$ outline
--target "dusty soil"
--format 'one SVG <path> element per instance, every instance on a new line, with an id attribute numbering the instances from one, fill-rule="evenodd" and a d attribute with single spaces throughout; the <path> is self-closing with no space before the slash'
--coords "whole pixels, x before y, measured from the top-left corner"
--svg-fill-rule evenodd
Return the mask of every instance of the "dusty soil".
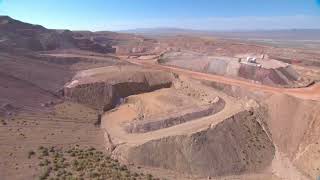
<path id="1" fill-rule="evenodd" d="M 4 179 L 44 179 L 57 176 L 68 178 L 72 176 L 84 176 L 86 180 L 96 177 L 121 179 L 153 179 L 157 177 L 172 179 L 266 179 L 315 179 L 320 175 L 319 118 L 320 85 L 316 83 L 306 88 L 282 88 L 253 83 L 248 80 L 225 77 L 225 72 L 238 73 L 228 66 L 230 57 L 266 54 L 270 58 L 291 64 L 304 77 L 319 80 L 319 52 L 306 50 L 265 46 L 231 40 L 184 36 L 151 39 L 135 35 L 106 32 L 78 32 L 49 30 L 43 27 L 16 21 L 8 17 L 0 17 L 0 47 L 1 51 L 0 56 L 0 177 Z M 166 51 L 189 51 L 196 52 L 200 55 L 218 57 L 224 61 L 210 64 L 206 62 L 178 63 L 187 66 L 189 70 L 157 64 L 156 60 Z M 101 100 L 101 95 L 111 93 L 111 97 L 116 97 L 112 107 L 102 115 L 87 102 L 89 98 L 93 104 Z M 70 102 L 62 97 L 69 94 L 62 90 L 64 85 L 72 87 L 71 91 L 77 98 Z M 264 77 L 267 73 L 244 68 L 243 75 Z M 290 72 L 276 73 L 282 78 L 292 79 Z M 214 71 L 217 75 L 200 72 L 202 68 Z M 138 131 L 126 131 L 129 124 Z M 80 89 L 82 93 L 73 93 Z"/>
<path id="2" fill-rule="evenodd" d="M 142 95 L 150 98 L 141 98 L 140 95 L 129 97 L 127 102 L 109 113 L 102 119 L 102 126 L 106 128 L 104 135 L 109 144 L 109 149 L 113 151 L 113 156 L 124 162 L 137 162 L 148 169 L 148 166 L 161 167 L 167 169 L 177 169 L 177 166 L 174 167 L 162 164 L 148 164 L 148 159 L 129 159 L 132 147 L 137 147 L 136 153 L 142 154 L 148 146 L 143 146 L 148 142 L 159 142 L 160 144 L 150 146 L 165 147 L 166 145 L 157 140 L 164 138 L 176 137 L 188 135 L 191 132 L 198 132 L 217 123 L 223 123 L 226 117 L 230 117 L 236 113 L 241 111 L 241 106 L 255 106 L 255 103 L 244 99 L 245 103 L 239 103 L 239 99 L 246 95 L 249 99 L 253 98 L 260 101 L 268 97 L 273 94 L 284 95 L 290 95 L 302 99 L 319 100 L 319 85 L 311 86 L 307 88 L 279 88 L 256 84 L 251 83 L 247 81 L 239 80 L 181 69 L 156 64 L 149 60 L 140 60 L 130 59 L 130 62 L 139 65 L 150 68 L 154 68 L 158 70 L 162 70 L 179 74 L 181 80 L 184 76 L 199 80 L 203 80 L 217 84 L 213 88 L 220 90 L 227 87 L 228 88 L 227 95 L 223 93 L 219 93 L 219 97 L 226 99 L 226 107 L 220 112 L 208 118 L 203 118 L 171 127 L 147 133 L 137 134 L 129 134 L 123 130 L 123 124 L 129 120 L 139 119 L 142 116 L 148 116 L 148 113 L 140 113 L 143 112 L 165 113 L 165 107 L 163 112 L 158 110 L 160 106 L 148 106 L 155 105 L 157 101 L 152 100 L 155 95 L 148 94 Z M 279 151 L 278 143 L 274 145 L 276 153 L 272 155 L 273 159 L 269 161 L 269 165 L 264 167 L 261 175 L 257 175 L 255 172 L 245 173 L 244 177 L 251 177 L 265 179 L 277 179 L 276 176 L 286 179 L 307 179 L 312 176 L 306 175 L 303 169 L 309 167 L 309 164 L 313 164 L 317 162 L 309 159 L 310 163 L 306 165 L 307 160 L 301 160 L 300 164 L 294 162 L 288 157 L 287 152 Z M 171 176 L 189 179 L 200 178 L 195 175 L 188 176 L 175 175 Z M 265 132 L 270 132 L 268 129 L 269 124 L 264 122 Z M 159 169 L 155 171 L 165 174 L 171 174 L 166 171 Z M 206 87 L 196 85 L 196 91 Z M 231 104 L 228 99 L 232 99 L 229 95 L 236 97 Z M 193 172 L 182 168 L 179 172 Z M 137 108 L 136 104 L 138 101 L 139 107 L 147 107 L 149 108 Z M 230 178 L 239 178 L 242 176 L 230 176 Z M 168 107 L 170 107 L 170 102 L 166 102 Z M 241 96 L 236 92 L 242 92 Z M 83 58 L 88 56 L 79 55 Z M 273 137 L 267 133 L 269 138 Z M 220 87 L 220 83 L 225 84 Z M 139 158 L 135 154 L 133 157 Z M 71 56 L 80 56 L 74 54 Z M 170 99 L 175 100 L 172 96 Z M 255 92 L 254 95 L 250 92 Z M 283 100 L 284 103 L 288 101 Z M 146 106 L 143 104 L 150 104 Z"/>
<path id="3" fill-rule="evenodd" d="M 97 59 L 93 59 L 73 57 L 61 57 L 45 56 L 32 53 L 23 54 L 19 53 L 14 54 L 8 53 L 0 53 L 0 66 L 1 64 L 0 73 L 0 91 L 1 95 L 0 100 L 0 105 L 9 104 L 22 110 L 33 110 L 42 109 L 42 104 L 59 101 L 59 96 L 61 96 L 61 91 L 66 83 L 72 79 L 76 71 L 90 68 L 122 64 L 126 64 L 124 62 L 120 62 L 114 58 L 110 57 L 105 57 L 101 60 Z"/>
<path id="4" fill-rule="evenodd" d="M 185 94 L 190 94 L 190 98 L 182 98 L 186 101 L 191 102 L 196 100 L 188 100 L 200 96 L 199 100 L 204 101 L 200 104 L 206 103 L 217 96 L 225 98 L 226 104 L 225 108 L 215 114 L 203 117 L 198 119 L 173 126 L 148 132 L 140 133 L 127 133 L 123 126 L 129 122 L 138 121 L 165 114 L 169 114 L 165 116 L 170 116 L 169 109 L 159 109 L 160 106 L 166 106 L 171 107 L 170 110 L 177 110 L 185 108 L 189 103 L 183 105 L 184 101 L 180 100 L 181 95 L 175 95 L 175 99 L 166 93 L 173 90 L 168 89 L 140 95 L 129 97 L 125 103 L 114 110 L 108 112 L 103 116 L 102 123 L 102 127 L 105 133 L 105 137 L 110 143 L 110 147 L 113 151 L 112 155 L 124 162 L 138 164 L 142 166 L 160 167 L 190 174 L 197 175 L 212 175 L 214 176 L 238 173 L 236 171 L 228 172 L 219 168 L 218 167 L 217 172 L 204 170 L 201 164 L 202 160 L 197 159 L 192 161 L 180 159 L 175 161 L 175 163 L 170 163 L 169 159 L 174 155 L 181 156 L 169 150 L 175 147 L 174 142 L 188 142 L 198 141 L 198 132 L 206 133 L 208 129 L 214 129 L 218 131 L 215 127 L 228 122 L 225 118 L 235 115 L 246 107 L 250 108 L 249 104 L 229 97 L 224 94 L 197 83 L 192 83 L 188 80 L 183 82 L 177 86 L 175 91 Z M 271 159 L 265 161 L 265 165 L 271 163 L 273 155 L 269 155 Z M 180 155 L 186 157 L 198 157 L 190 154 Z M 144 157 L 143 154 L 149 154 L 152 152 L 156 154 Z M 200 164 L 193 164 L 189 162 L 199 161 Z M 204 92 L 199 94 L 191 92 L 199 92 L 199 89 Z M 241 168 L 238 170 L 242 172 L 247 171 Z M 194 134 L 194 140 L 189 139 L 189 136 L 193 137 Z M 200 148 L 202 147 L 200 142 L 199 146 L 193 146 Z M 171 139 L 176 138 L 170 145 Z M 189 148 L 189 145 L 181 145 Z M 194 168 L 182 168 L 189 166 Z M 251 170 L 255 171 L 258 170 L 254 168 Z M 152 107 L 147 105 L 152 103 Z M 163 153 L 163 157 L 158 155 Z M 151 144 L 159 142 L 160 144 Z M 154 159 L 151 157 L 159 157 Z M 177 107 L 177 102 L 180 102 Z M 265 139 L 268 136 L 264 135 Z M 170 146 L 172 148 L 165 148 Z M 174 95 L 175 93 L 169 93 Z M 177 140 L 181 137 L 181 140 Z M 167 100 L 169 97 L 170 101 Z"/>
<path id="5" fill-rule="evenodd" d="M 74 146 L 77 144 L 83 146 L 92 146 L 103 151 L 104 147 L 104 141 L 102 132 L 98 128 L 94 127 L 93 122 L 96 121 L 97 115 L 96 111 L 77 104 L 69 103 L 64 103 L 52 107 L 52 110 L 48 109 L 42 112 L 40 111 L 32 113 L 22 113 L 9 119 L 3 120 L 6 124 L 1 124 L 0 131 L 1 136 L 0 145 L 2 150 L 0 154 L 1 159 L 0 168 L 0 176 L 4 179 L 36 179 L 40 174 L 40 168 L 37 163 L 37 158 L 28 159 L 28 151 L 36 151 L 39 146 L 53 146 L 57 148 Z"/>
<path id="6" fill-rule="evenodd" d="M 188 130 L 184 124 L 152 132 L 139 135 L 135 134 L 129 135 L 124 132 L 120 127 L 116 128 L 118 124 L 125 122 L 130 119 L 134 119 L 139 117 L 144 108 L 141 108 L 139 114 L 136 108 L 131 108 L 124 105 L 111 113 L 107 123 L 111 123 L 105 127 L 113 127 L 107 130 L 108 133 L 104 135 L 114 146 L 110 147 L 110 149 L 114 149 L 114 156 L 123 161 L 128 161 L 128 155 L 123 155 L 131 148 L 127 146 L 135 146 L 144 142 L 155 140 L 163 137 L 163 133 L 167 135 L 164 137 L 174 137 L 185 134 L 182 132 L 197 132 L 197 126 L 199 131 L 203 125 L 201 125 L 204 121 L 196 120 L 197 123 L 193 122 L 185 123 L 189 126 Z M 254 84 L 244 81 L 240 81 L 233 79 L 185 70 L 153 64 L 150 60 L 129 60 L 136 64 L 177 73 L 181 75 L 186 75 L 195 79 L 211 81 L 218 84 L 222 82 L 230 86 L 234 90 L 233 86 L 235 85 L 245 89 L 249 92 L 241 91 L 245 94 L 250 94 L 251 91 L 257 92 L 256 99 L 260 101 L 263 97 L 267 97 L 271 94 L 285 94 L 292 95 L 300 99 L 307 99 L 318 100 L 318 85 L 313 86 L 306 88 L 293 89 L 283 88 L 276 88 L 268 86 Z M 300 164 L 292 164 L 292 160 L 286 160 L 287 154 L 289 152 L 281 152 L 280 155 L 276 155 L 271 165 L 273 170 L 269 172 L 286 179 L 289 179 L 293 177 L 298 178 L 309 178 L 302 171 L 296 169 L 296 167 L 308 167 L 306 163 L 300 162 Z M 150 105 L 151 112 L 155 110 L 157 111 L 160 108 L 154 108 Z M 290 177 L 286 175 L 289 171 L 294 172 Z M 148 104 L 148 100 L 144 100 L 142 104 Z M 233 96 L 238 98 L 242 95 L 235 96 L 235 92 L 233 92 Z M 141 164 L 145 164 L 145 160 L 139 161 Z M 157 104 L 151 99 L 152 105 Z M 226 114 L 222 114 L 221 118 L 226 117 Z M 214 119 L 220 119 L 217 114 Z M 141 98 L 144 99 L 150 99 L 151 96 L 145 95 L 150 98 Z M 272 175 L 264 175 L 267 177 L 272 177 Z M 112 123 L 112 119 L 116 119 L 114 123 Z M 140 99 L 137 103 L 141 105 Z M 288 100 L 283 100 L 284 104 Z M 146 147 L 142 146 L 140 148 L 144 149 Z M 142 105 L 141 107 L 150 107 Z M 268 174 L 268 172 L 264 172 L 263 174 Z M 276 149 L 280 148 L 276 145 Z M 230 116 L 235 113 L 234 111 Z M 316 162 L 312 161 L 311 164 Z M 138 98 L 141 95 L 137 95 Z M 147 113 L 143 115 L 149 115 Z M 283 141 L 287 142 L 289 141 L 285 140 Z M 314 153 L 314 150 L 310 151 Z M 228 110 L 228 105 L 226 107 Z M 237 109 L 233 107 L 232 109 Z M 145 111 L 149 112 L 150 110 Z M 137 101 L 131 100 L 135 102 Z"/>
<path id="7" fill-rule="evenodd" d="M 166 95 L 166 91 L 177 91 L 177 90 L 167 90 L 160 90 L 160 92 L 154 92 L 146 94 L 137 95 L 140 100 L 141 98 L 142 103 L 131 103 L 131 97 L 129 97 L 128 102 L 120 106 L 114 110 L 106 113 L 103 119 L 107 119 L 106 121 L 102 120 L 102 127 L 106 128 L 107 133 L 112 135 L 112 141 L 115 145 L 120 144 L 124 141 L 132 142 L 141 142 L 146 141 L 143 139 L 148 139 L 148 140 L 161 137 L 165 134 L 167 135 L 172 134 L 177 134 L 187 132 L 187 128 L 190 132 L 194 131 L 191 129 L 200 129 L 203 127 L 210 125 L 209 120 L 205 121 L 201 121 L 201 123 L 190 122 L 153 132 L 140 134 L 129 134 L 119 125 L 130 120 L 139 119 L 142 115 L 144 119 L 151 116 L 159 116 L 164 113 L 168 114 L 166 108 L 159 110 L 155 104 L 160 104 L 161 106 L 165 106 L 163 99 L 167 99 L 168 97 L 164 98 L 161 100 L 157 99 L 158 94 L 162 95 L 160 96 Z M 197 88 L 191 86 L 188 82 L 183 81 L 184 85 L 178 88 L 178 89 L 179 96 L 175 98 L 180 99 L 181 96 L 187 98 L 186 101 L 190 102 L 195 101 L 199 103 L 193 104 L 191 107 L 197 107 L 197 104 L 208 104 L 209 101 L 212 101 L 218 96 L 226 101 L 226 107 L 231 106 L 235 108 L 225 108 L 221 111 L 213 115 L 218 117 L 219 113 L 222 118 L 223 114 L 233 112 L 238 112 L 241 107 L 240 103 L 235 103 L 235 99 L 231 98 L 231 99 L 223 94 L 213 91 L 208 91 L 208 88 L 200 84 L 196 84 L 196 86 L 203 86 L 202 93 L 197 90 Z M 167 102 L 169 107 L 174 107 L 172 111 L 178 111 L 189 107 L 190 108 L 190 103 L 186 103 L 177 105 L 175 101 L 168 101 Z M 154 102 L 153 106 L 143 109 L 148 103 L 150 101 Z M 188 126 L 189 123 L 192 124 L 196 124 L 196 126 Z M 169 98 L 173 100 L 173 98 L 169 94 Z M 202 119 L 208 119 L 206 116 Z M 169 129 L 177 129 L 174 131 Z M 149 133 L 153 136 L 148 136 Z M 199 95 L 201 97 L 198 100 Z M 145 137 L 143 138 L 137 138 L 139 137 Z M 171 105 L 169 104 L 174 103 Z"/>
<path id="8" fill-rule="evenodd" d="M 320 148 L 319 141 L 320 132 L 319 125 L 320 121 L 319 102 L 311 101 L 306 101 L 285 95 L 273 95 L 266 102 L 269 106 L 269 117 L 267 122 L 273 141 L 276 145 L 279 152 L 285 153 L 288 158 L 299 168 L 300 168 L 307 177 L 312 179 L 317 178 L 320 172 L 319 167 Z"/>

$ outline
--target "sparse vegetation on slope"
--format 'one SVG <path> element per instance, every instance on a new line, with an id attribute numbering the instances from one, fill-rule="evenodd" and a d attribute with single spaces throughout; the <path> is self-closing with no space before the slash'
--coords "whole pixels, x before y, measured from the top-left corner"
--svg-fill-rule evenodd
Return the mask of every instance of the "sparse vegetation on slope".
<path id="1" fill-rule="evenodd" d="M 38 166 L 40 167 L 39 171 L 38 180 L 54 180 L 58 179 L 73 180 L 82 180 L 86 179 L 101 180 L 111 179 L 118 180 L 156 180 L 159 178 L 155 178 L 150 174 L 139 173 L 131 171 L 126 165 L 121 164 L 103 152 L 99 151 L 92 147 L 83 148 L 76 145 L 69 148 L 57 148 L 53 146 L 49 147 L 45 147 L 41 146 L 38 148 L 37 152 L 31 151 L 28 154 L 28 158 L 34 158 L 39 161 Z"/>

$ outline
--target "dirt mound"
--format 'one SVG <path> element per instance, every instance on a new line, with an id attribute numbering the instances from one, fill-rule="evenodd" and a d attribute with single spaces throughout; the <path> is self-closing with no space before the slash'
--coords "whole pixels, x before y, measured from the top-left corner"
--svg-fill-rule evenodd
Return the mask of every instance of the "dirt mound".
<path id="1" fill-rule="evenodd" d="M 149 92 L 157 89 L 170 87 L 174 78 L 172 74 L 154 70 L 149 70 L 141 68 L 134 66 L 111 66 L 100 68 L 92 69 L 80 72 L 74 77 L 72 82 L 66 84 L 64 91 L 65 97 L 77 102 L 89 105 L 95 108 L 99 109 L 103 108 L 105 111 L 110 109 L 119 103 L 121 99 L 130 95 L 137 94 L 145 92 Z"/>
<path id="2" fill-rule="evenodd" d="M 169 169 L 190 174 L 198 174 L 202 176 L 216 176 L 238 174 L 248 172 L 254 172 L 262 170 L 270 165 L 274 155 L 274 148 L 271 142 L 259 124 L 256 120 L 257 117 L 250 112 L 245 111 L 235 115 L 212 127 L 203 131 L 188 135 L 169 137 L 151 141 L 136 147 L 130 149 L 128 153 L 128 160 L 136 164 Z"/>
<path id="3" fill-rule="evenodd" d="M 320 148 L 319 142 L 320 136 L 320 103 L 315 101 L 308 101 L 299 99 L 285 95 L 274 95 L 267 100 L 266 102 L 269 108 L 269 118 L 267 118 L 267 123 L 271 133 L 273 141 L 278 148 L 279 151 L 286 154 L 292 162 L 311 178 L 316 178 L 320 173 L 318 168 L 320 164 L 318 160 L 320 156 L 319 152 L 316 150 Z"/>

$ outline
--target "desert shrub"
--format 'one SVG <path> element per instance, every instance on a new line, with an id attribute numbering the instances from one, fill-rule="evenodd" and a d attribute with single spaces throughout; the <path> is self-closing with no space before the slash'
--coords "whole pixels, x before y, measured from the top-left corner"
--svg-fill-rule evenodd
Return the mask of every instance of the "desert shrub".
<path id="1" fill-rule="evenodd" d="M 154 177 L 150 174 L 147 174 L 146 178 L 147 176 L 147 180 L 152 180 L 153 178 Z"/>
<path id="2" fill-rule="evenodd" d="M 50 167 L 46 167 L 48 168 L 45 168 L 43 172 L 42 173 L 41 175 L 40 173 L 39 180 L 43 180 L 48 178 L 51 172 L 52 168 Z"/>
<path id="3" fill-rule="evenodd" d="M 134 177 L 138 177 L 139 175 L 139 174 L 135 172 L 133 175 Z"/>
<path id="4" fill-rule="evenodd" d="M 100 176 L 100 174 L 96 171 L 92 172 L 88 175 L 92 178 L 96 178 Z"/>
<path id="5" fill-rule="evenodd" d="M 29 160 L 34 154 L 35 156 L 35 152 L 31 150 L 31 151 L 28 152 L 28 156 Z"/>
<path id="6" fill-rule="evenodd" d="M 55 153 L 55 148 L 52 146 L 51 146 L 49 151 L 53 153 L 54 151 Z"/>
<path id="7" fill-rule="evenodd" d="M 122 171 L 127 171 L 128 170 L 126 166 L 124 165 L 122 166 L 120 166 L 119 170 Z"/>
<path id="8" fill-rule="evenodd" d="M 50 152 L 48 157 L 44 158 L 41 161 L 39 165 L 47 168 L 52 162 L 52 174 L 46 175 L 45 170 L 41 176 L 42 179 L 49 179 L 50 175 L 52 180 L 57 179 L 73 180 L 90 179 L 102 180 L 107 179 L 124 179 L 122 180 L 147 179 L 153 180 L 155 179 L 151 174 L 145 175 L 143 173 L 139 174 L 131 171 L 129 169 L 126 165 L 121 165 L 118 160 L 110 158 L 110 156 L 104 154 L 104 153 L 93 148 L 82 149 L 78 147 L 69 148 L 68 150 L 64 151 L 57 150 L 53 147 L 46 148 L 44 147 L 39 147 L 39 153 L 41 155 L 47 151 Z M 65 154 L 62 153 L 65 152 Z"/>
<path id="9" fill-rule="evenodd" d="M 40 155 L 41 157 L 48 156 L 49 156 L 49 153 L 47 148 L 44 148 L 39 151 L 41 152 Z"/>

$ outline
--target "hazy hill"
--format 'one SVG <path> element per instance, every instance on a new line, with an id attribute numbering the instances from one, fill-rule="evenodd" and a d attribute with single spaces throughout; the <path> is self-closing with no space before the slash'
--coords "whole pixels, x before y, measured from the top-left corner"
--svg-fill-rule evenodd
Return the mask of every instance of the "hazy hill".
<path id="1" fill-rule="evenodd" d="M 121 31 L 122 32 L 132 33 L 144 35 L 209 35 L 222 37 L 229 38 L 252 39 L 271 39 L 292 40 L 320 40 L 320 29 L 295 29 L 273 30 L 250 30 L 236 31 L 238 30 L 232 31 L 225 31 L 203 30 L 182 29 L 176 28 L 143 28 L 139 29 L 136 29 Z"/>

